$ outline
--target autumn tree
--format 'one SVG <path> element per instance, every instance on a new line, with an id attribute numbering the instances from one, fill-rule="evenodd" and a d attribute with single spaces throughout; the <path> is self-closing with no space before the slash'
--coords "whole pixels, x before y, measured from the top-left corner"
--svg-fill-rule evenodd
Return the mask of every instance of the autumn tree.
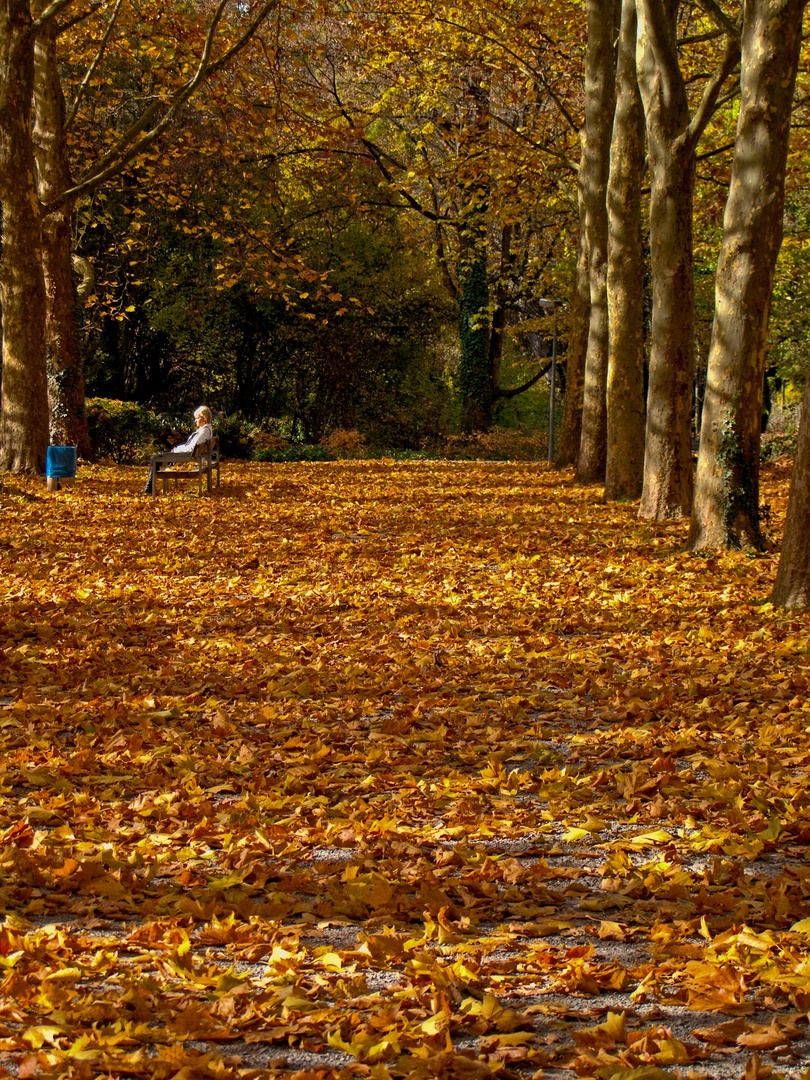
<path id="1" fill-rule="evenodd" d="M 694 299 L 693 204 L 696 146 L 717 106 L 723 86 L 739 60 L 739 37 L 735 26 L 712 2 L 708 5 L 727 37 L 723 53 L 712 74 L 706 79 L 702 97 L 692 113 L 686 80 L 679 61 L 677 32 L 680 0 L 638 0 L 639 25 L 637 59 L 639 84 L 644 105 L 650 180 L 650 240 L 653 301 L 646 426 L 644 480 L 639 516 L 656 520 L 689 515 L 692 501 L 691 411 L 694 358 Z"/>
<path id="2" fill-rule="evenodd" d="M 607 430 L 605 496 L 606 500 L 635 499 L 640 496 L 643 482 L 645 402 L 643 373 L 644 357 L 643 299 L 644 257 L 642 242 L 641 184 L 645 166 L 644 117 L 636 73 L 636 47 L 637 27 L 636 0 L 623 0 L 617 64 L 617 94 L 610 155 L 610 170 L 607 194 L 608 228 L 607 295 L 609 339 L 606 396 Z"/>
<path id="3" fill-rule="evenodd" d="M 450 293 L 459 305 L 460 343 L 459 379 L 465 428 L 472 430 L 490 427 L 495 402 L 523 391 L 542 375 L 542 367 L 521 387 L 504 387 L 498 369 L 505 340 L 519 336 L 527 315 L 535 333 L 541 324 L 531 301 L 550 292 L 550 270 L 562 249 L 571 210 L 570 187 L 560 183 L 559 168 L 572 169 L 568 144 L 576 130 L 556 89 L 558 79 L 569 88 L 567 50 L 539 25 L 533 12 L 500 5 L 490 9 L 433 10 L 416 1 L 405 12 L 400 5 L 315 24 L 306 36 L 277 54 L 291 75 L 293 125 L 300 130 L 305 112 L 310 118 L 309 146 L 313 153 L 363 153 L 380 171 L 382 197 L 401 210 L 420 215 L 432 225 L 436 258 Z M 562 58 L 559 74 L 552 62 Z"/>
<path id="4" fill-rule="evenodd" d="M 37 473 L 44 469 L 49 432 L 46 325 L 59 335 L 56 386 L 75 384 L 74 360 L 68 354 L 73 332 L 57 324 L 58 317 L 72 321 L 72 283 L 64 272 L 68 260 L 55 249 L 70 245 L 67 229 L 54 227 L 50 239 L 48 293 L 45 289 L 43 254 L 43 219 L 35 179 L 35 146 L 32 126 L 35 56 L 39 40 L 41 75 L 36 90 L 55 99 L 40 104 L 37 114 L 37 138 L 43 170 L 43 191 L 50 199 L 43 209 L 53 225 L 62 210 L 122 171 L 161 137 L 204 81 L 226 66 L 249 42 L 278 1 L 269 0 L 253 9 L 240 9 L 235 28 L 225 18 L 229 0 L 220 0 L 199 25 L 202 32 L 198 55 L 151 95 L 147 105 L 137 107 L 133 121 L 113 135 L 68 188 L 56 192 L 51 184 L 69 183 L 69 171 L 64 166 L 65 140 L 48 131 L 48 123 L 59 122 L 61 88 L 47 64 L 50 46 L 40 40 L 58 14 L 81 0 L 57 0 L 37 15 L 26 0 L 15 0 L 0 11 L 0 37 L 3 43 L 0 58 L 0 199 L 3 211 L 3 250 L 0 259 L 0 297 L 3 307 L 3 375 L 0 429 L 0 470 Z M 46 303 L 50 303 L 58 314 L 46 324 Z M 58 293 L 69 286 L 71 302 L 62 301 Z"/>
<path id="5" fill-rule="evenodd" d="M 759 508 L 759 457 L 768 325 L 776 263 L 782 236 L 785 175 L 793 94 L 800 55 L 802 20 L 806 0 L 751 0 L 745 5 L 742 37 L 741 96 L 730 185 L 716 277 L 716 299 L 689 545 L 692 550 L 709 547 L 763 547 Z M 793 604 L 795 586 L 785 584 L 795 573 L 796 550 L 795 520 L 801 513 L 802 495 L 793 488 L 794 507 L 783 578 L 775 589 Z M 796 466 L 796 475 L 806 487 L 806 478 Z"/>
<path id="6" fill-rule="evenodd" d="M 566 379 L 561 430 L 554 463 L 560 468 L 575 464 L 578 457 L 581 439 L 585 365 L 587 351 L 590 305 L 590 287 L 588 250 L 584 225 L 584 211 L 580 194 L 579 235 L 573 287 L 571 291 L 567 350 L 565 363 L 566 369 Z"/>
<path id="7" fill-rule="evenodd" d="M 0 6 L 0 207 L 2 211 L 2 250 L 0 254 L 0 305 L 2 309 L 2 415 L 0 419 L 0 469 L 21 472 L 41 472 L 44 468 L 48 434 L 48 411 L 44 337 L 45 291 L 41 257 L 41 225 L 35 179 L 31 133 L 34 74 L 34 45 L 37 35 L 73 0 L 58 0 L 35 18 L 28 0 L 10 0 Z"/>
<path id="8" fill-rule="evenodd" d="M 585 67 L 585 117 L 581 160 L 578 173 L 584 208 L 585 245 L 587 249 L 590 298 L 588 340 L 585 369 L 581 439 L 577 467 L 577 479 L 584 483 L 601 481 L 604 477 L 607 434 L 606 398 L 608 359 L 608 321 L 607 288 L 608 222 L 606 196 L 610 162 L 610 147 L 616 96 L 616 33 L 619 5 L 613 0 L 587 0 L 588 38 Z"/>
<path id="9" fill-rule="evenodd" d="M 42 264 L 45 287 L 45 343 L 50 415 L 50 438 L 56 445 L 75 445 L 80 456 L 88 459 L 92 454 L 84 406 L 84 380 L 81 366 L 76 357 L 71 226 L 73 210 L 73 200 L 58 202 L 59 196 L 73 185 L 69 161 L 66 107 L 57 61 L 58 24 L 52 19 L 44 25 L 36 36 L 34 50 L 34 116 L 33 137 L 38 197 L 42 206 L 54 205 L 42 214 Z"/>

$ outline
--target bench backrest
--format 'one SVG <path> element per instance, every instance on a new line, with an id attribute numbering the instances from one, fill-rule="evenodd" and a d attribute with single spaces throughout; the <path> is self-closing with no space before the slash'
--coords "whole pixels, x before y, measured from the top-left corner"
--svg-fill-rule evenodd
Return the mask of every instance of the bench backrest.
<path id="1" fill-rule="evenodd" d="M 200 461 L 205 457 L 209 458 L 210 463 L 215 463 L 217 459 L 219 446 L 219 439 L 218 435 L 213 435 L 212 438 L 195 446 L 192 451 L 193 457 L 195 461 Z"/>

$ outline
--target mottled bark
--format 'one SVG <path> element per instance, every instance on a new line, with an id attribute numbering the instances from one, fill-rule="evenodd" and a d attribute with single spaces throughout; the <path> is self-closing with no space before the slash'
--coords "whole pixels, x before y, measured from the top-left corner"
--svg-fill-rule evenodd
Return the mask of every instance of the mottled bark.
<path id="1" fill-rule="evenodd" d="M 643 326 L 643 296 L 644 262 L 641 213 L 641 183 L 645 165 L 644 114 L 637 81 L 635 56 L 637 23 L 635 0 L 623 0 L 617 68 L 617 97 L 610 156 L 610 171 L 607 200 L 609 221 L 607 284 L 609 347 L 607 383 L 607 458 L 604 496 L 608 500 L 635 500 L 642 494 L 645 426 Z"/>
<path id="2" fill-rule="evenodd" d="M 730 185 L 716 277 L 715 310 L 702 421 L 697 480 L 689 541 L 689 549 L 763 547 L 759 513 L 759 462 L 763 391 L 769 317 L 776 261 L 781 243 L 784 191 L 791 108 L 800 51 L 802 18 L 806 0 L 747 0 L 742 37 L 741 97 Z"/>
<path id="3" fill-rule="evenodd" d="M 71 250 L 71 221 L 73 202 L 69 200 L 44 214 L 42 222 L 42 251 L 46 298 L 46 360 L 49 392 L 51 441 L 57 445 L 75 445 L 80 456 L 87 458 L 92 454 L 85 409 L 84 375 L 75 344 L 74 315 L 75 296 Z M 56 26 L 51 22 L 38 33 L 35 47 L 34 118 L 33 136 L 38 192 L 41 203 L 46 206 L 73 185 L 68 161 L 64 98 L 57 67 L 56 48 Z"/>
<path id="4" fill-rule="evenodd" d="M 770 599 L 772 603 L 789 608 L 810 607 L 810 377 L 809 373 L 805 391 L 790 488 L 786 520 L 779 563 L 774 587 Z"/>
<path id="5" fill-rule="evenodd" d="M 574 285 L 570 305 L 570 325 L 565 362 L 565 391 L 563 401 L 563 415 L 555 461 L 555 465 L 560 468 L 572 465 L 577 461 L 581 439 L 585 362 L 587 348 L 590 306 L 590 287 L 589 283 L 587 238 L 584 226 L 584 211 L 580 194 L 580 230 L 578 252 Z"/>
<path id="6" fill-rule="evenodd" d="M 31 14 L 27 0 L 4 0 L 0 5 L 0 205 L 2 209 L 2 252 L 0 256 L 0 306 L 2 310 L 2 415 L 0 419 L 0 471 L 37 474 L 44 472 L 48 435 L 48 412 L 44 338 L 45 292 L 41 261 L 41 236 L 40 211 L 36 193 L 31 135 L 31 110 L 33 79 L 33 39 Z"/>
<path id="7" fill-rule="evenodd" d="M 581 438 L 577 464 L 577 479 L 584 484 L 603 481 L 605 473 L 607 434 L 607 407 L 606 400 L 608 356 L 607 267 L 608 227 L 606 197 L 609 170 L 611 133 L 615 104 L 617 0 L 587 0 L 588 30 L 585 69 L 585 134 L 580 172 L 584 202 L 589 264 L 590 311 L 585 371 Z"/>
<path id="8" fill-rule="evenodd" d="M 637 71 L 644 106 L 650 178 L 650 238 L 653 303 L 645 444 L 644 482 L 639 517 L 660 520 L 687 516 L 691 510 L 693 486 L 691 446 L 691 413 L 694 358 L 694 298 L 692 214 L 696 144 L 715 108 L 724 81 L 738 62 L 739 44 L 730 39 L 721 65 L 709 80 L 697 112 L 691 117 L 684 80 L 678 62 L 676 31 L 679 0 L 638 0 Z"/>
<path id="9" fill-rule="evenodd" d="M 687 135 L 691 118 L 683 79 L 678 67 L 676 45 L 677 0 L 639 0 L 638 74 L 645 112 L 651 186 L 650 207 L 650 239 L 653 298 L 650 363 L 645 444 L 645 467 L 640 517 L 661 520 L 689 515 L 692 501 L 691 394 L 694 360 L 694 301 L 692 213 L 695 167 L 693 146 Z"/>

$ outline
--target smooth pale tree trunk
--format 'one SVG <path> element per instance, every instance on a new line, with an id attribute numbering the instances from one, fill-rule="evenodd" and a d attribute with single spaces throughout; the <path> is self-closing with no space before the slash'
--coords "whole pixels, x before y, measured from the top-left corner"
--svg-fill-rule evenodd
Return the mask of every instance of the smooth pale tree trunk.
<path id="1" fill-rule="evenodd" d="M 76 445 L 80 457 L 89 458 L 92 454 L 85 409 L 85 394 L 83 370 L 76 351 L 74 321 L 75 296 L 71 248 L 71 221 L 73 202 L 69 200 L 44 213 L 42 220 L 42 252 L 46 297 L 46 362 L 49 392 L 51 441 L 57 445 Z M 34 58 L 34 124 L 33 137 L 38 191 L 41 203 L 45 206 L 73 186 L 68 160 L 64 97 L 57 67 L 55 23 L 51 22 L 37 34 Z"/>
<path id="2" fill-rule="evenodd" d="M 689 549 L 763 547 L 759 510 L 759 462 L 763 391 L 768 325 L 776 261 L 781 243 L 785 177 L 792 102 L 800 52 L 802 20 L 806 0 L 747 0 L 743 24 L 740 109 L 716 280 L 715 310 L 702 421 L 697 479 L 689 542 Z"/>
<path id="3" fill-rule="evenodd" d="M 33 39 L 31 14 L 27 0 L 1 0 L 0 5 L 0 205 L 2 209 L 2 252 L 0 256 L 0 305 L 2 309 L 2 415 L 0 419 L 0 471 L 35 474 L 44 472 L 48 435 L 48 408 L 44 337 L 45 293 L 41 261 L 41 222 L 35 184 L 31 129 L 31 108 L 33 81 Z"/>
<path id="4" fill-rule="evenodd" d="M 650 238 L 653 302 L 645 444 L 644 482 L 639 512 L 640 518 L 662 520 L 690 515 L 693 490 L 691 443 L 691 414 L 694 359 L 694 296 L 692 216 L 696 144 L 716 106 L 722 85 L 737 63 L 740 43 L 729 38 L 721 65 L 708 81 L 695 116 L 691 116 L 685 83 L 679 66 L 676 35 L 679 0 L 638 0 L 637 72 L 644 107 L 650 178 Z"/>
<path id="5" fill-rule="evenodd" d="M 649 0 L 639 0 L 638 72 L 645 113 L 651 187 L 650 202 L 650 241 L 653 301 L 645 444 L 645 471 L 639 517 L 659 520 L 689 515 L 692 501 L 691 396 L 694 361 L 694 301 L 692 212 L 695 169 L 693 146 L 688 136 L 691 117 L 684 82 L 677 64 L 676 39 L 678 0 L 666 0 L 653 5 Z"/>
<path id="6" fill-rule="evenodd" d="M 789 608 L 810 607 L 810 377 L 809 373 L 805 391 L 789 495 L 785 528 L 775 583 L 770 599 L 771 603 Z"/>
<path id="7" fill-rule="evenodd" d="M 609 171 L 611 135 L 615 104 L 617 0 L 587 0 L 588 29 L 585 68 L 585 135 L 580 172 L 585 212 L 585 226 L 589 259 L 590 312 L 585 371 L 581 438 L 577 464 L 577 480 L 583 483 L 603 482 L 605 473 L 607 438 L 607 380 L 608 358 L 607 264 L 608 228 L 606 196 Z"/>
<path id="8" fill-rule="evenodd" d="M 637 21 L 635 0 L 623 0 L 617 64 L 617 96 L 610 155 L 610 170 L 607 199 L 609 232 L 608 240 L 607 291 L 609 334 L 609 349 L 607 383 L 607 459 L 605 481 L 605 500 L 635 500 L 642 494 L 645 427 L 643 321 L 644 256 L 642 243 L 641 184 L 645 165 L 644 116 L 636 73 L 636 45 Z"/>
<path id="9" fill-rule="evenodd" d="M 565 393 L 563 401 L 563 414 L 555 464 L 559 468 L 573 465 L 577 459 L 581 439 L 585 362 L 587 348 L 590 306 L 590 287 L 589 283 L 587 238 L 584 226 L 584 212 L 580 196 L 580 231 L 575 278 L 570 307 L 570 326 L 567 351 L 565 355 Z"/>

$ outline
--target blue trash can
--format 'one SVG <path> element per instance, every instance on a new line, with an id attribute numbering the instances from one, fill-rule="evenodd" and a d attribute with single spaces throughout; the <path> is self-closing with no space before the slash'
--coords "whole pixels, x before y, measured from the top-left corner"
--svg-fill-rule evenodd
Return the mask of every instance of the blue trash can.
<path id="1" fill-rule="evenodd" d="M 72 486 L 75 479 L 77 466 L 76 457 L 76 448 L 72 446 L 47 446 L 46 469 L 47 486 L 49 491 L 59 490 L 62 483 L 66 486 Z"/>

